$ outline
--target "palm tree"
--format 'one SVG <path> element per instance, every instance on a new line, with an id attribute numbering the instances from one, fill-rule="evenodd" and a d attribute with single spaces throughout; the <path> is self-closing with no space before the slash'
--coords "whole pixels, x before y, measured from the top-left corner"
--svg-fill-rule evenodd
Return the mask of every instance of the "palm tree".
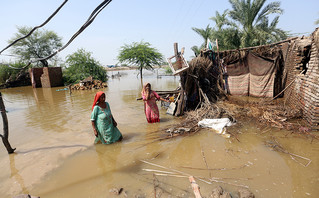
<path id="1" fill-rule="evenodd" d="M 198 34 L 204 39 L 204 46 L 208 45 L 207 44 L 207 39 L 210 38 L 210 37 L 212 33 L 212 28 L 207 25 L 206 29 L 204 29 L 194 28 L 193 26 L 192 30 L 193 30 Z"/>
<path id="2" fill-rule="evenodd" d="M 319 20 L 318 18 L 315 22 L 315 25 L 319 25 Z"/>
<path id="3" fill-rule="evenodd" d="M 200 48 L 197 46 L 192 46 L 191 49 L 194 53 L 195 57 L 197 57 L 198 56 L 200 52 Z"/>
<path id="4" fill-rule="evenodd" d="M 250 46 L 264 44 L 280 40 L 286 36 L 285 32 L 276 27 L 279 17 L 275 17 L 273 21 L 269 25 L 268 18 L 269 14 L 281 14 L 284 12 L 280 7 L 280 2 L 272 2 L 265 6 L 266 0 L 253 0 L 251 3 L 251 0 L 229 0 L 232 7 L 232 9 L 229 13 L 230 18 L 236 23 L 236 27 L 241 33 L 241 47 L 248 47 Z"/>
<path id="5" fill-rule="evenodd" d="M 215 16 L 211 17 L 210 19 L 214 21 L 216 25 L 218 30 L 221 30 L 224 25 L 231 25 L 231 23 L 228 19 L 227 17 L 228 13 L 228 9 L 227 9 L 222 13 L 224 14 L 221 14 L 217 11 L 216 10 Z"/>
<path id="6" fill-rule="evenodd" d="M 217 29 L 213 28 L 210 39 L 213 40 L 217 39 L 220 47 L 220 50 L 235 49 L 239 48 L 240 44 L 239 42 L 240 38 L 239 32 L 236 28 L 236 24 L 228 19 L 227 17 L 229 14 L 229 12 L 227 8 L 223 13 L 224 14 L 220 14 L 217 10 L 214 16 L 210 18 L 210 19 L 215 22 Z"/>

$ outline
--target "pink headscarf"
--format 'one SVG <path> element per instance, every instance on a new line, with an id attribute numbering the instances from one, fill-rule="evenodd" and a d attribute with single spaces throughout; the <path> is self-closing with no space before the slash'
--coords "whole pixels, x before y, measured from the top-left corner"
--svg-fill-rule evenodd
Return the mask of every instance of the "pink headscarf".
<path id="1" fill-rule="evenodd" d="M 97 92 L 94 98 L 94 101 L 92 107 L 92 112 L 94 108 L 94 107 L 97 103 L 102 95 L 105 94 L 103 91 L 98 91 L 100 92 Z"/>

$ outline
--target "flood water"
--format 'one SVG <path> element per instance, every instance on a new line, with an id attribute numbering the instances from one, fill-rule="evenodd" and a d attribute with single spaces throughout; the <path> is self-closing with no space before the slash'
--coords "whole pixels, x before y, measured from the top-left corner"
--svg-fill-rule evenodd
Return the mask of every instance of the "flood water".
<path id="1" fill-rule="evenodd" d="M 3 145 L 0 146 L 0 197 L 10 197 L 20 194 L 29 194 L 46 198 L 95 197 L 155 197 L 154 190 L 163 197 L 195 197 L 187 176 L 194 175 L 203 196 L 208 197 L 214 187 L 221 186 L 235 197 L 239 188 L 246 187 L 257 197 L 319 197 L 319 141 L 296 136 L 287 131 L 266 127 L 261 128 L 253 120 L 238 124 L 227 129 L 241 133 L 236 138 L 225 138 L 208 129 L 204 129 L 193 135 L 179 137 L 157 142 L 161 129 L 180 122 L 183 119 L 167 115 L 165 108 L 160 108 L 161 123 L 148 124 L 145 118 L 142 101 L 135 99 L 140 97 L 141 84 L 140 79 L 136 77 L 136 71 L 128 71 L 120 71 L 121 77 L 108 80 L 108 87 L 104 89 L 113 114 L 124 137 L 122 142 L 109 145 L 94 145 L 94 135 L 90 121 L 91 107 L 95 93 L 100 90 L 73 91 L 72 95 L 62 87 L 33 89 L 29 87 L 23 87 L 1 90 L 6 108 L 9 122 L 9 140 L 16 154 L 8 155 Z M 153 90 L 173 90 L 178 86 L 179 78 L 168 76 L 157 78 L 155 73 L 145 72 L 144 81 L 151 82 Z M 274 151 L 264 144 L 273 138 L 288 152 L 302 157 L 291 158 L 290 154 Z M 123 192 L 118 196 L 109 191 L 114 188 L 123 188 Z M 118 74 L 117 71 L 109 71 L 109 75 Z"/>

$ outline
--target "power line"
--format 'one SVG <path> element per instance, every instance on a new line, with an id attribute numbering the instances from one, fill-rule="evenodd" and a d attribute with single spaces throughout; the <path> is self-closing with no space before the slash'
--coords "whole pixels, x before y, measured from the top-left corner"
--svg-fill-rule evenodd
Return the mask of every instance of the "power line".
<path id="1" fill-rule="evenodd" d="M 28 62 L 27 65 L 19 69 L 23 69 L 27 67 L 32 63 L 44 60 L 51 58 L 63 50 L 79 35 L 93 22 L 96 17 L 112 0 L 106 0 L 104 1 L 96 7 L 87 20 L 81 27 L 69 40 L 64 46 L 57 50 L 55 52 L 48 56 L 47 57 L 35 59 Z M 54 14 L 49 17 L 49 18 L 43 25 L 56 14 L 61 7 L 65 4 L 67 0 L 55 11 L 55 13 Z M 9 46 L 0 52 L 0 53 L 12 45 L 14 44 L 10 44 Z M 32 31 L 31 33 L 24 37 L 25 38 L 30 35 L 31 35 Z M 22 39 L 24 38 L 20 38 L 20 40 Z M 16 40 L 14 43 L 17 42 Z M 15 68 L 17 69 L 19 68 Z"/>
<path id="2" fill-rule="evenodd" d="M 88 19 L 82 26 L 71 38 L 65 45 L 58 50 L 52 54 L 46 57 L 42 58 L 36 59 L 30 62 L 35 62 L 48 59 L 54 56 L 58 53 L 64 49 L 79 35 L 91 24 L 99 13 L 113 0 L 106 0 L 103 2 L 93 11 Z"/>
<path id="3" fill-rule="evenodd" d="M 65 5 L 68 0 L 65 0 L 58 8 L 45 22 L 40 25 L 33 28 L 28 34 L 24 36 L 19 38 L 10 44 L 2 50 L 1 49 L 0 54 L 7 49 L 19 41 L 29 36 L 37 29 L 44 26 L 46 24 L 57 14 L 55 13 L 58 13 L 61 8 Z"/>
<path id="4" fill-rule="evenodd" d="M 8 67 L 14 69 L 20 70 L 22 68 L 17 68 L 9 65 L 9 64 L 4 63 L 0 63 L 0 65 L 3 65 Z"/>

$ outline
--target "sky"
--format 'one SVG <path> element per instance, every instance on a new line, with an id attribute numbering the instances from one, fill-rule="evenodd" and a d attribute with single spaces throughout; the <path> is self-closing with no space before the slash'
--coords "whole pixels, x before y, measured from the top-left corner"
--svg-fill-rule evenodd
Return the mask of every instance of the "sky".
<path id="1" fill-rule="evenodd" d="M 148 42 L 162 54 L 167 58 L 174 55 L 174 43 L 178 43 L 179 51 L 183 47 L 185 47 L 184 57 L 188 60 L 192 59 L 194 55 L 191 49 L 192 45 L 200 46 L 204 41 L 199 35 L 192 30 L 192 27 L 204 29 L 208 25 L 214 27 L 214 22 L 209 18 L 215 15 L 216 11 L 222 14 L 225 9 L 232 9 L 228 0 L 113 0 L 96 18 L 93 23 L 89 26 L 65 49 L 57 55 L 64 61 L 66 56 L 71 54 L 82 48 L 91 53 L 93 58 L 100 62 L 103 66 L 117 64 L 118 62 L 117 57 L 122 46 L 126 44 L 131 44 L 134 42 Z M 8 44 L 8 40 L 14 37 L 18 27 L 24 26 L 33 27 L 41 25 L 65 0 L 9 0 L 0 0 L 1 11 L 0 14 L 0 50 L 4 49 Z M 280 21 L 277 27 L 290 32 L 296 36 L 309 35 L 319 26 L 313 23 L 319 18 L 319 0 L 281 0 L 281 8 L 285 11 L 280 17 Z M 103 0 L 69 0 L 54 18 L 47 24 L 42 29 L 53 31 L 62 38 L 63 44 L 67 43 L 74 33 L 77 32 L 93 11 Z M 12 54 L 9 48 L 0 55 L 0 62 L 14 61 L 14 58 L 8 55 Z M 274 1 L 267 0 L 266 4 Z"/>

